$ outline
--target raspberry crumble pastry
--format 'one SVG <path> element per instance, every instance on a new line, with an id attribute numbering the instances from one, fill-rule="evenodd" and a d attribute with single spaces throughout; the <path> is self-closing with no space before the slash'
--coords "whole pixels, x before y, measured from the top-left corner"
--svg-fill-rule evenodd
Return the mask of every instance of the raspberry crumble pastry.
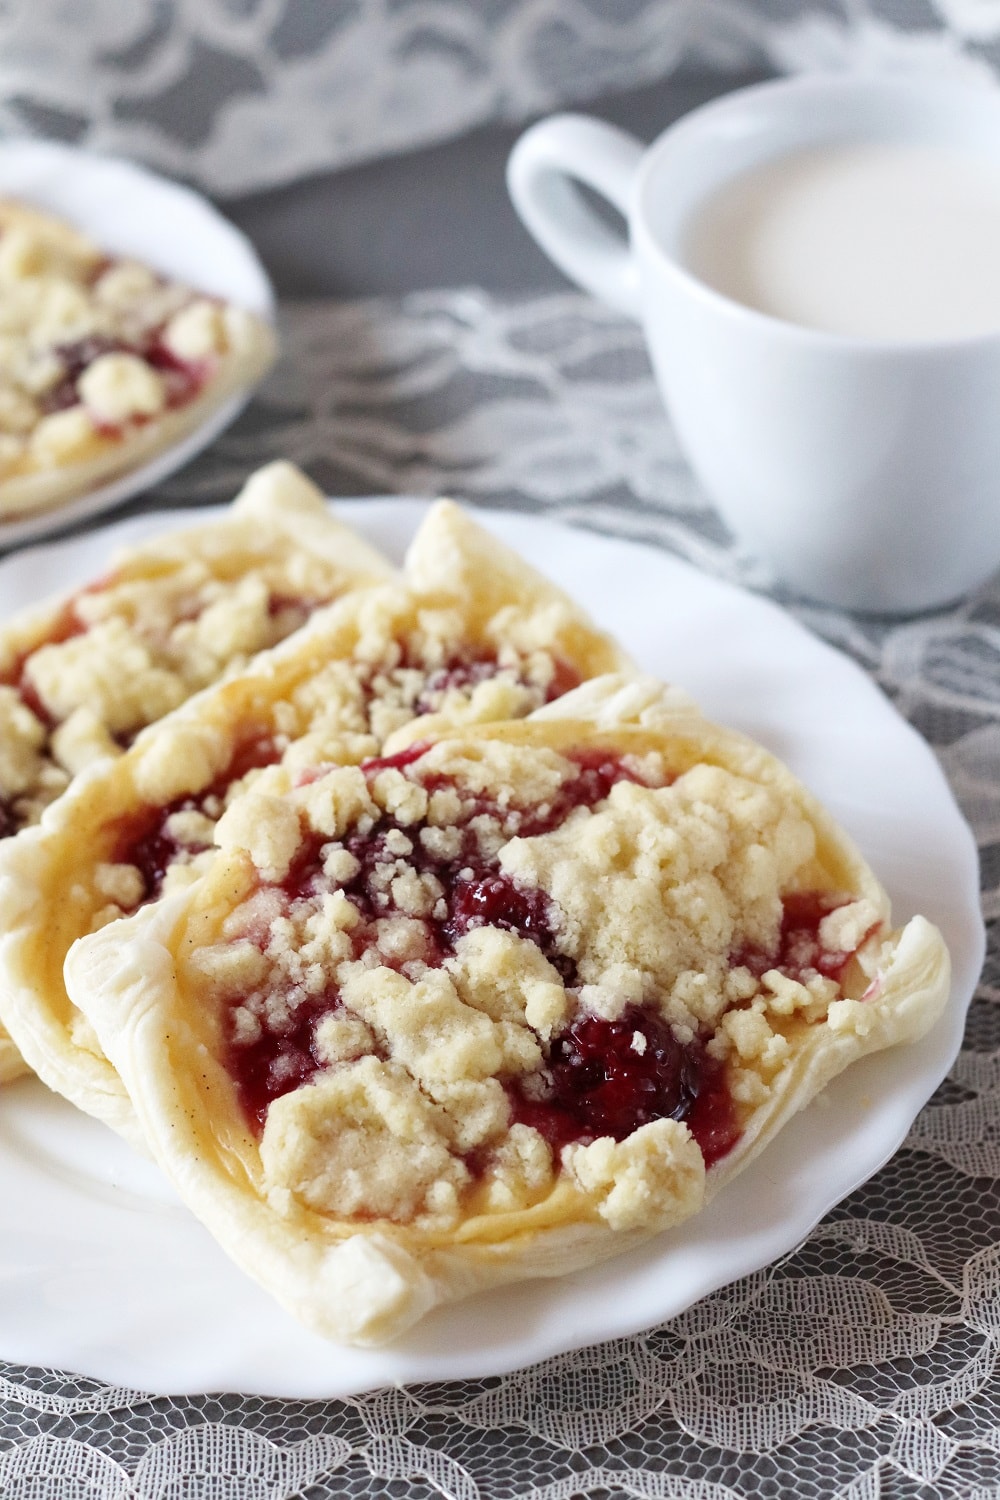
<path id="1" fill-rule="evenodd" d="M 8 519 L 58 505 L 123 472 L 138 467 L 191 432 L 232 395 L 253 385 L 274 359 L 275 339 L 270 327 L 248 311 L 189 288 L 137 261 L 110 255 L 60 218 L 23 204 L 0 199 L 0 518 Z"/>
<path id="2" fill-rule="evenodd" d="M 276 780 L 290 786 L 303 770 L 318 764 L 353 763 L 379 755 L 388 736 L 413 721 L 518 719 L 588 678 L 629 665 L 622 652 L 586 620 L 576 605 L 452 504 L 442 500 L 427 514 L 397 580 L 356 590 L 314 617 L 302 631 L 147 729 L 118 758 L 93 767 L 43 818 L 0 852 L 0 1014 L 29 1064 L 48 1085 L 136 1141 L 135 1118 L 124 1088 L 86 1023 L 66 997 L 61 964 L 73 940 L 193 880 L 212 859 L 215 824 L 272 765 Z"/>
<path id="3" fill-rule="evenodd" d="M 860 1055 L 922 1035 L 942 1010 L 949 988 L 948 954 L 937 930 L 921 917 L 894 931 L 885 892 L 853 845 L 785 767 L 758 746 L 701 718 L 689 703 L 650 683 L 613 677 L 588 683 L 519 722 L 408 727 L 359 766 L 300 766 L 290 785 L 271 771 L 221 818 L 213 860 L 199 882 L 75 944 L 66 964 L 67 984 L 128 1088 L 151 1150 L 188 1204 L 232 1257 L 308 1326 L 333 1339 L 365 1345 L 397 1336 L 438 1303 L 513 1279 L 560 1274 L 623 1250 L 694 1213 L 836 1074 Z"/>
<path id="4" fill-rule="evenodd" d="M 141 730 L 217 679 L 246 665 L 252 656 L 296 631 L 314 611 L 358 585 L 393 577 L 388 561 L 330 513 L 319 490 L 290 464 L 275 463 L 253 475 L 224 517 L 137 545 L 112 560 L 105 576 L 63 598 L 0 625 L 0 848 L 33 823 L 83 769 L 95 762 L 121 756 Z M 12 1044 L 0 1038 L 0 1079 L 23 1070 Z"/>

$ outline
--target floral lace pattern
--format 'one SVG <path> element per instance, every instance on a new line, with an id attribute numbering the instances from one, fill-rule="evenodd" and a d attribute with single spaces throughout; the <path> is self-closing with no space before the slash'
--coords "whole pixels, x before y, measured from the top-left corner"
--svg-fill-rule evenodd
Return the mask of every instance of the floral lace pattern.
<path id="1" fill-rule="evenodd" d="M 223 195 L 240 193 L 446 138 L 493 119 L 510 121 L 668 76 L 681 65 L 733 72 L 766 65 L 781 71 L 847 67 L 901 69 L 954 74 L 993 83 L 1000 39 L 999 0 L 699 0 L 356 0 L 207 0 L 197 5 L 175 0 L 128 6 L 105 0 L 87 6 L 86 25 L 68 21 L 64 0 L 38 0 L 0 13 L 0 133 L 36 133 L 139 159 Z"/>
<path id="2" fill-rule="evenodd" d="M 331 1404 L 228 1395 L 168 1399 L 54 1372 L 0 1365 L 0 1494 L 13 1500 L 210 1500 L 401 1496 L 408 1500 L 760 1500 L 779 1494 L 813 1500 L 1000 1494 L 1000 1415 L 997 1408 L 1000 1134 L 1000 961 L 995 934 L 959 1061 L 894 1158 L 779 1263 L 718 1292 L 665 1326 L 489 1381 L 389 1390 Z M 435 292 L 395 301 L 300 305 L 285 312 L 285 362 L 238 424 L 188 470 L 159 487 L 147 505 L 222 501 L 251 467 L 279 454 L 298 462 L 335 493 L 446 492 L 538 512 L 664 546 L 713 573 L 779 593 L 763 567 L 733 546 L 684 467 L 658 401 L 637 329 L 578 293 L 500 302 L 477 292 Z M 986 918 L 1000 916 L 1000 583 L 949 610 L 899 624 L 874 623 L 785 599 L 797 616 L 863 664 L 932 744 L 980 841 Z"/>

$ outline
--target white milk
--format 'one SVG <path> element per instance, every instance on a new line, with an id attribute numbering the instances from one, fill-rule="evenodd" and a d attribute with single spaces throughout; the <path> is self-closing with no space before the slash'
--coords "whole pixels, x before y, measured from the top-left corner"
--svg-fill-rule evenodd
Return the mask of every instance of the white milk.
<path id="1" fill-rule="evenodd" d="M 707 200 L 691 223 L 684 248 L 683 261 L 699 278 L 732 299 L 780 319 L 810 328 L 856 337 L 907 341 L 957 338 L 1000 330 L 1000 162 L 931 145 L 854 144 L 802 151 L 739 176 Z"/>

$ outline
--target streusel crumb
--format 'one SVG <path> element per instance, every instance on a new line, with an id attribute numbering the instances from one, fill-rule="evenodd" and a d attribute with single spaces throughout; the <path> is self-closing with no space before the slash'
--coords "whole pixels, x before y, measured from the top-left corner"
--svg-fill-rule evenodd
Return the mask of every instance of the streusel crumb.
<path id="1" fill-rule="evenodd" d="M 675 773 L 662 753 L 562 749 L 496 736 L 473 741 L 453 736 L 365 766 L 318 771 L 279 797 L 260 784 L 224 817 L 216 836 L 232 862 L 251 860 L 248 898 L 227 917 L 223 934 L 199 948 L 196 965 L 218 1008 L 230 1071 L 260 1145 L 269 1188 L 330 1213 L 443 1228 L 475 1202 L 492 1211 L 521 1209 L 548 1193 L 560 1171 L 616 1231 L 684 1218 L 703 1191 L 705 1169 L 737 1139 L 740 1109 L 757 1103 L 791 1051 L 783 1025 L 823 1013 L 840 992 L 835 975 L 870 930 L 872 912 L 831 892 L 814 892 L 816 841 L 808 816 L 770 785 L 717 765 L 697 763 Z"/>

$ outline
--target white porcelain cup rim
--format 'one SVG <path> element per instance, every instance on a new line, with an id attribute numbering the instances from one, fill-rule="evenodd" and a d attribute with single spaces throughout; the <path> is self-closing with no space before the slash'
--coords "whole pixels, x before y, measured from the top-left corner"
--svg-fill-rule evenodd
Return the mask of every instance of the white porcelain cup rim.
<path id="1" fill-rule="evenodd" d="M 780 109 L 797 101 L 895 101 L 992 114 L 1000 158 L 1000 91 L 955 80 L 899 75 L 817 74 L 770 80 L 728 92 L 693 109 L 670 124 L 647 146 L 617 127 L 587 115 L 569 112 L 548 116 L 524 132 L 511 152 L 507 169 L 508 191 L 521 219 L 548 255 L 571 279 L 638 322 L 644 313 L 634 251 L 640 247 L 659 264 L 662 272 L 683 281 L 692 296 L 707 298 L 721 312 L 736 319 L 765 320 L 776 336 L 848 348 L 876 357 L 903 349 L 915 356 L 954 345 L 1000 340 L 1000 331 L 906 340 L 851 335 L 798 325 L 733 300 L 704 281 L 650 229 L 649 201 L 671 159 L 735 114 L 774 104 Z M 603 197 L 626 219 L 631 242 L 602 223 L 566 179 L 574 178 Z M 799 137 L 791 131 L 783 137 L 778 126 L 767 160 L 775 160 L 799 147 Z M 579 239 L 575 244 L 557 229 L 551 205 L 555 206 L 575 239 L 582 231 L 592 244 L 592 253 L 581 257 Z M 901 129 L 896 138 L 906 140 L 909 133 Z M 926 129 L 927 140 L 934 140 L 933 128 Z"/>

